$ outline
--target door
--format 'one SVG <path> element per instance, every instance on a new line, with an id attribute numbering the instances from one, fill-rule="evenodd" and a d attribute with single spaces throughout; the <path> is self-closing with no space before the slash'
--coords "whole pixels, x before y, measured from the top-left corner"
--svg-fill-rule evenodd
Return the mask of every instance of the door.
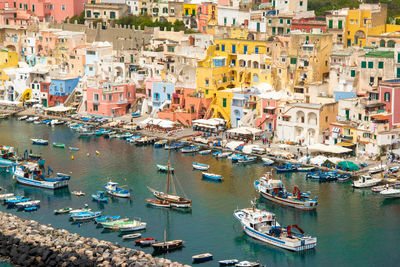
<path id="1" fill-rule="evenodd" d="M 45 107 L 47 107 L 47 99 L 42 99 L 42 105 Z"/>
<path id="2" fill-rule="evenodd" d="M 271 133 L 272 129 L 272 125 L 273 124 L 269 123 L 269 130 Z"/>
<path id="3" fill-rule="evenodd" d="M 244 54 L 247 54 L 247 46 L 245 44 L 244 49 Z"/>
<path id="4" fill-rule="evenodd" d="M 347 45 L 348 47 L 351 46 L 351 39 L 347 39 Z"/>
<path id="5" fill-rule="evenodd" d="M 232 45 L 232 53 L 236 53 L 236 46 L 234 45 Z"/>
<path id="6" fill-rule="evenodd" d="M 346 114 L 346 120 L 349 120 L 349 110 L 347 109 L 345 110 Z"/>

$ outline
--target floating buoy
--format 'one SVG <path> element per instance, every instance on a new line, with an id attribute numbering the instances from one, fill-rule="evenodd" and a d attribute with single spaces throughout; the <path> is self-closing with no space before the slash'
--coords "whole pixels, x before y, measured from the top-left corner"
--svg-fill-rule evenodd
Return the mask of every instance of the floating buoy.
<path id="1" fill-rule="evenodd" d="M 72 160 L 74 160 L 74 156 L 72 154 L 71 159 Z"/>
<path id="2" fill-rule="evenodd" d="M 90 155 L 90 153 L 87 153 L 87 157 L 91 156 Z"/>
<path id="3" fill-rule="evenodd" d="M 54 129 L 52 129 L 52 132 L 54 132 Z"/>
<path id="4" fill-rule="evenodd" d="M 99 155 L 101 153 L 98 151 L 96 151 L 96 154 Z"/>

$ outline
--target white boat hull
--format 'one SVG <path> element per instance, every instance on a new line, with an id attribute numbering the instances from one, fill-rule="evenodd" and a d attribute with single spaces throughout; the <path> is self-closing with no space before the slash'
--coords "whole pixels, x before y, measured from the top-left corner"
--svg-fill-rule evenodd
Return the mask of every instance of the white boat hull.
<path id="1" fill-rule="evenodd" d="M 400 198 L 400 189 L 389 188 L 389 189 L 384 190 L 380 192 L 381 195 L 386 198 Z"/>
<path id="2" fill-rule="evenodd" d="M 313 204 L 309 201 L 299 202 L 301 201 L 293 201 L 289 199 L 285 199 L 277 197 L 267 193 L 259 191 L 261 196 L 266 199 L 273 202 L 286 206 L 292 207 L 297 209 L 309 211 L 311 210 L 315 210 L 317 207 L 317 205 L 310 205 Z"/>
<path id="3" fill-rule="evenodd" d="M 15 175 L 17 182 L 24 185 L 42 188 L 48 189 L 52 189 L 52 190 L 61 188 L 66 187 L 68 186 L 69 180 L 63 180 L 55 182 L 44 181 L 40 181 L 31 179 L 29 179 Z"/>

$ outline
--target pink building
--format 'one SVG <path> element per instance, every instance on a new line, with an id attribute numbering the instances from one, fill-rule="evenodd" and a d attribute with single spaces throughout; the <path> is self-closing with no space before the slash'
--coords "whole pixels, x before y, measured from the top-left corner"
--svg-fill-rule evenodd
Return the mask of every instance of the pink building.
<path id="1" fill-rule="evenodd" d="M 314 16 L 309 18 L 293 19 L 291 23 L 291 31 L 298 30 L 299 30 L 306 33 L 311 33 L 313 29 L 319 29 L 322 33 L 326 33 L 327 31 L 326 23 L 325 21 L 317 20 Z"/>
<path id="2" fill-rule="evenodd" d="M 4 25 L 8 25 L 23 26 L 31 24 L 31 16 L 27 11 L 15 9 L 16 8 L 3 8 L 5 9 L 0 9 L 0 24 Z"/>
<path id="3" fill-rule="evenodd" d="M 0 9 L 2 10 L 6 8 L 13 8 L 21 10 L 25 10 L 32 15 L 36 16 L 42 21 L 49 21 L 62 22 L 66 17 L 70 18 L 75 15 L 79 15 L 84 9 L 84 3 L 88 2 L 85 0 L 21 0 L 0 0 Z"/>
<path id="4" fill-rule="evenodd" d="M 379 102 L 384 103 L 385 105 L 386 116 L 389 120 L 390 124 L 390 128 L 400 125 L 400 106 L 397 105 L 400 103 L 400 79 L 394 79 L 392 80 L 386 80 L 379 83 Z"/>
<path id="5" fill-rule="evenodd" d="M 203 33 L 206 33 L 207 29 L 208 19 L 209 21 L 208 12 L 208 5 L 204 3 L 197 6 L 198 25 L 198 30 Z"/>
<path id="6" fill-rule="evenodd" d="M 58 39 L 58 35 L 55 34 L 54 31 L 62 31 L 58 29 L 46 29 L 44 30 L 40 30 L 39 34 L 36 36 L 35 45 L 35 50 L 39 55 L 44 56 L 53 56 L 54 51 L 56 48 L 57 43 Z"/>
<path id="7" fill-rule="evenodd" d="M 279 92 L 270 92 L 259 95 L 261 102 L 261 116 L 256 119 L 256 124 L 258 128 L 272 132 L 274 132 L 276 128 L 277 119 L 279 115 L 280 111 L 280 107 L 282 104 L 287 102 L 287 95 L 283 93 Z"/>
<path id="8" fill-rule="evenodd" d="M 133 106 L 135 102 L 136 96 L 136 86 L 133 84 L 114 84 L 104 83 L 99 85 L 99 87 L 87 87 L 87 114 L 102 116 L 111 117 L 126 115 Z"/>
<path id="9" fill-rule="evenodd" d="M 161 119 L 166 119 L 177 122 L 181 123 L 182 125 L 191 126 L 193 120 L 205 118 L 204 117 L 206 113 L 209 108 L 213 98 L 203 98 L 196 94 L 196 89 L 180 88 L 176 88 L 174 93 L 172 97 L 172 102 L 169 110 L 160 111 L 157 116 Z"/>

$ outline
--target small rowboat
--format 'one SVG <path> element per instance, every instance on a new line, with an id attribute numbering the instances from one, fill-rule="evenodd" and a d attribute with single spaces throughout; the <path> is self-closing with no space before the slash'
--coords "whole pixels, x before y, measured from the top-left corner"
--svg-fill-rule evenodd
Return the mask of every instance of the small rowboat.
<path id="1" fill-rule="evenodd" d="M 122 238 L 123 240 L 127 240 L 134 239 L 141 237 L 141 233 L 133 233 L 135 234 L 131 234 L 123 235 Z"/>
<path id="2" fill-rule="evenodd" d="M 268 158 L 262 158 L 263 163 L 265 166 L 269 166 L 275 163 L 274 162 L 274 161 Z"/>
<path id="3" fill-rule="evenodd" d="M 37 206 L 33 206 L 31 207 L 26 207 L 25 206 L 24 211 L 30 212 L 31 211 L 35 211 L 39 208 Z"/>
<path id="4" fill-rule="evenodd" d="M 247 156 L 246 154 L 246 156 L 238 160 L 239 163 L 243 163 L 243 164 L 247 163 L 251 163 L 256 162 L 257 158 L 256 156 Z"/>
<path id="5" fill-rule="evenodd" d="M 260 264 L 256 262 L 242 261 L 238 263 L 234 266 L 239 267 L 258 267 L 259 265 Z"/>
<path id="6" fill-rule="evenodd" d="M 167 172 L 168 171 L 168 167 L 169 166 L 165 165 L 158 164 L 156 165 L 159 171 L 163 172 Z M 174 172 L 174 168 L 173 167 L 169 167 L 169 171 L 172 172 Z"/>
<path id="7" fill-rule="evenodd" d="M 4 194 L 0 194 L 0 200 L 4 200 L 5 199 L 14 197 L 14 193 L 6 193 Z"/>
<path id="8" fill-rule="evenodd" d="M 182 148 L 181 151 L 183 153 L 192 153 L 197 152 L 199 151 L 199 147 L 195 146 L 192 145 L 192 146 Z"/>
<path id="9" fill-rule="evenodd" d="M 25 120 L 29 117 L 27 116 L 21 116 L 23 117 L 19 117 L 18 120 L 21 121 Z"/>
<path id="10" fill-rule="evenodd" d="M 119 220 L 120 216 L 116 215 L 118 216 L 101 216 L 95 219 L 95 223 L 111 222 L 114 221 Z"/>
<path id="11" fill-rule="evenodd" d="M 42 139 L 31 139 L 32 143 L 35 145 L 48 145 L 48 140 Z"/>
<path id="12" fill-rule="evenodd" d="M 220 154 L 223 152 L 222 151 L 215 151 L 217 152 L 213 152 L 212 154 L 215 158 L 216 157 Z"/>
<path id="13" fill-rule="evenodd" d="M 222 152 L 224 153 L 220 153 L 215 157 L 220 158 L 227 158 L 230 154 L 231 156 L 232 152 Z"/>
<path id="14" fill-rule="evenodd" d="M 76 196 L 85 196 L 85 193 L 81 191 L 73 191 L 70 193 Z"/>
<path id="15" fill-rule="evenodd" d="M 176 250 L 183 247 L 183 240 L 173 240 L 169 241 L 166 241 L 154 243 L 152 245 L 154 252 L 167 252 L 171 251 Z"/>
<path id="16" fill-rule="evenodd" d="M 171 203 L 170 202 L 156 199 L 146 199 L 146 202 L 150 205 L 157 207 L 162 207 L 169 208 L 171 207 Z"/>
<path id="17" fill-rule="evenodd" d="M 221 266 L 225 266 L 234 265 L 238 263 L 239 261 L 236 259 L 226 259 L 228 260 L 223 260 L 219 261 L 219 263 Z"/>
<path id="18" fill-rule="evenodd" d="M 73 209 L 69 207 L 65 207 L 67 208 L 63 208 L 55 210 L 54 211 L 55 214 L 63 214 L 71 212 Z"/>
<path id="19" fill-rule="evenodd" d="M 212 150 L 201 150 L 203 151 L 199 151 L 200 156 L 201 155 L 205 155 L 210 154 Z"/>
<path id="20" fill-rule="evenodd" d="M 297 171 L 302 172 L 311 172 L 315 169 L 314 167 L 310 167 L 302 166 L 303 167 L 299 167 L 298 166 Z"/>
<path id="21" fill-rule="evenodd" d="M 73 147 L 69 147 L 69 150 L 78 151 L 80 148 Z"/>
<path id="22" fill-rule="evenodd" d="M 135 244 L 137 245 L 144 246 L 150 246 L 150 245 L 155 243 L 156 241 L 155 239 L 150 237 L 151 238 L 146 238 L 135 240 Z"/>
<path id="23" fill-rule="evenodd" d="M 213 259 L 213 255 L 209 253 L 203 253 L 205 254 L 201 254 L 192 256 L 192 259 L 193 263 L 198 263 L 212 260 Z"/>
<path id="24" fill-rule="evenodd" d="M 108 197 L 104 196 L 104 192 L 102 191 L 98 191 L 98 192 L 95 196 L 93 193 L 92 198 L 94 201 L 103 202 L 108 202 Z"/>
<path id="25" fill-rule="evenodd" d="M 208 179 L 219 181 L 222 181 L 223 177 L 220 175 L 211 173 L 207 173 L 203 172 L 202 175 L 203 178 Z"/>
<path id="26" fill-rule="evenodd" d="M 136 118 L 141 116 L 141 113 L 139 112 L 132 112 L 131 115 L 132 118 Z"/>
<path id="27" fill-rule="evenodd" d="M 60 148 L 65 148 L 65 144 L 59 143 L 57 143 L 53 142 L 53 147 Z"/>
<path id="28" fill-rule="evenodd" d="M 193 162 L 192 167 L 193 165 L 193 169 L 206 171 L 211 167 L 209 166 L 210 165 L 204 164 Z"/>

